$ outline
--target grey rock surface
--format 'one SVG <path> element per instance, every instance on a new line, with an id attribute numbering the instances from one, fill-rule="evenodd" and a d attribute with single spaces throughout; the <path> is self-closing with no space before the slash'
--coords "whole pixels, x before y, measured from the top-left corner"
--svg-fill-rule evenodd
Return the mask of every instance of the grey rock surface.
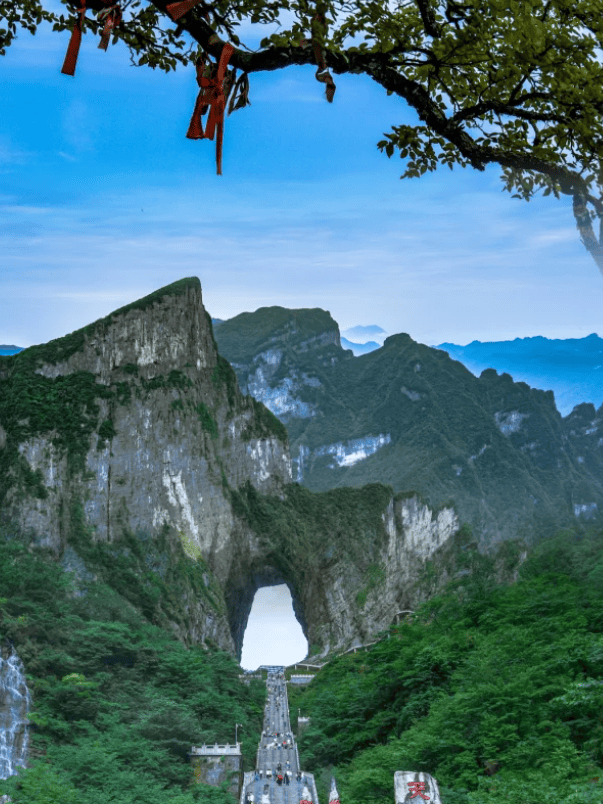
<path id="1" fill-rule="evenodd" d="M 81 543 L 101 543 L 111 557 L 141 554 L 140 576 L 152 573 L 168 586 L 178 613 L 167 613 L 167 624 L 182 642 L 217 646 L 239 657 L 253 597 L 259 586 L 288 583 L 295 611 L 313 651 L 325 654 L 367 642 L 390 624 L 400 610 L 411 609 L 426 595 L 417 580 L 426 561 L 448 545 L 461 524 L 451 503 L 436 510 L 416 494 L 398 495 L 380 486 L 379 510 L 359 488 L 321 498 L 304 489 L 297 508 L 284 509 L 293 482 L 286 428 L 262 404 L 240 392 L 234 372 L 217 350 L 209 317 L 204 309 L 198 279 L 177 282 L 69 336 L 0 360 L 0 459 L 5 472 L 0 484 L 1 514 L 39 545 L 47 547 L 76 581 L 75 595 L 83 595 L 100 576 L 98 566 L 91 566 Z M 322 332 L 324 311 L 317 311 L 314 328 L 294 323 L 265 350 L 255 370 L 278 369 L 287 338 L 294 337 L 304 355 L 311 351 L 327 366 L 341 352 L 337 329 Z M 332 443 L 323 457 L 343 465 L 388 448 L 389 432 L 378 430 L 362 438 Z M 272 527 L 272 518 L 285 509 L 295 513 L 285 538 Z M 309 390 L 321 390 L 319 377 L 302 367 L 298 378 Z M 240 510 L 243 488 L 252 507 L 264 506 L 261 516 Z M 349 524 L 343 527 L 347 508 L 366 498 Z M 315 529 L 310 549 L 303 542 L 311 527 Z M 374 519 L 358 525 L 367 510 Z M 312 523 L 304 505 L 315 508 Z M 200 570 L 191 582 L 190 567 Z"/>

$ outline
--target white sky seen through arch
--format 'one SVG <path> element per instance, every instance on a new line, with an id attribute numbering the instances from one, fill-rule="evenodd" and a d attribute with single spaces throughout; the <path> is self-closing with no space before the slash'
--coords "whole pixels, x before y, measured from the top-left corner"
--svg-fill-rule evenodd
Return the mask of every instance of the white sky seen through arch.
<path id="1" fill-rule="evenodd" d="M 295 618 L 290 591 L 286 584 L 276 586 L 262 587 L 256 592 L 244 636 L 241 661 L 241 666 L 247 670 L 255 670 L 261 665 L 289 665 L 306 658 L 308 646 L 299 622 Z"/>

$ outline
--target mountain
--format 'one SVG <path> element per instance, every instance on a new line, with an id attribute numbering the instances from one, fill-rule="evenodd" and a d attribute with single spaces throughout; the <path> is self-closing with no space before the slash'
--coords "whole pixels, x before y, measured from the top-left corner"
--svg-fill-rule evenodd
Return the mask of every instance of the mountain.
<path id="1" fill-rule="evenodd" d="M 362 354 L 365 354 L 380 348 L 380 344 L 374 341 L 369 341 L 365 343 L 356 343 L 349 341 L 342 336 L 341 341 L 342 348 L 352 350 L 354 356 L 358 356 Z"/>
<path id="2" fill-rule="evenodd" d="M 288 428 L 295 479 L 314 491 L 359 486 L 371 482 L 387 483 L 397 492 L 414 490 L 433 508 L 452 503 L 461 520 L 470 524 L 482 546 L 518 536 L 537 538 L 578 518 L 599 517 L 603 502 L 603 407 L 596 411 L 592 404 L 581 404 L 564 420 L 555 407 L 553 393 L 537 390 L 488 368 L 477 378 L 444 351 L 418 344 L 407 333 L 388 337 L 381 348 L 357 358 L 342 348 L 337 324 L 326 311 L 269 307 L 225 321 L 215 333 L 221 353 L 233 364 L 241 389 L 266 405 Z"/>
<path id="3" fill-rule="evenodd" d="M 599 407 L 603 401 L 603 340 L 594 333 L 582 339 L 548 339 L 543 337 L 517 338 L 513 341 L 485 342 L 474 341 L 464 347 L 446 342 L 433 347 L 447 351 L 452 358 L 461 362 L 474 374 L 479 375 L 486 367 L 510 374 L 516 382 L 523 381 L 533 387 L 553 391 L 558 410 L 566 417 L 577 404 L 589 401 Z"/>
<path id="4" fill-rule="evenodd" d="M 238 657 L 254 595 L 260 586 L 287 583 L 312 655 L 324 654 L 367 641 L 390 624 L 399 610 L 411 608 L 434 590 L 420 578 L 426 560 L 456 555 L 463 525 L 452 503 L 431 506 L 411 489 L 394 494 L 390 486 L 377 484 L 315 493 L 293 482 L 286 427 L 264 405 L 241 393 L 233 369 L 217 350 L 210 318 L 203 307 L 200 280 L 190 277 L 161 289 L 65 337 L 0 358 L 0 525 L 73 575 L 77 597 L 92 596 L 95 583 L 107 584 L 126 608 L 130 606 L 186 644 L 222 649 Z M 254 375 L 260 387 L 263 371 L 286 370 L 285 387 L 292 398 L 294 365 L 300 383 L 314 393 L 321 389 L 316 372 L 327 378 L 337 367 L 362 361 L 340 347 L 338 327 L 324 310 L 291 311 L 269 308 L 219 324 L 216 331 L 234 361 L 242 361 L 249 348 L 262 355 Z M 313 415 L 314 401 L 280 405 L 297 416 Z"/>
<path id="5" fill-rule="evenodd" d="M 21 349 L 23 348 L 12 345 L 0 345 L 0 355 L 9 355 L 17 353 L 23 350 Z"/>

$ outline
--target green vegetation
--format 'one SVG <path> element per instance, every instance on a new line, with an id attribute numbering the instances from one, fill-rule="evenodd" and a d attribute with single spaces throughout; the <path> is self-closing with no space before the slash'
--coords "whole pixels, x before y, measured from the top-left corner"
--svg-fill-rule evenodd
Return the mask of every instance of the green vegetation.
<path id="1" fill-rule="evenodd" d="M 199 280 L 194 277 L 181 280 L 140 299 L 69 335 L 9 356 L 0 356 L 0 423 L 8 435 L 6 446 L 0 453 L 0 504 L 12 485 L 41 498 L 47 494 L 40 475 L 33 477 L 26 461 L 19 455 L 18 446 L 26 440 L 48 435 L 59 456 L 67 455 L 71 473 L 83 472 L 85 456 L 89 448 L 91 435 L 100 426 L 98 447 L 102 448 L 115 434 L 111 421 L 99 422 L 99 399 L 113 400 L 122 405 L 129 404 L 131 397 L 130 383 L 121 381 L 110 388 L 96 382 L 96 377 L 92 372 L 78 371 L 51 379 L 35 372 L 43 365 L 55 365 L 66 361 L 84 346 L 86 340 L 105 328 L 117 317 L 134 310 L 144 310 L 165 296 L 184 294 L 190 287 L 199 287 Z M 156 377 L 149 381 L 141 380 L 146 391 L 158 388 L 189 388 L 193 383 L 182 371 L 172 370 L 167 377 Z M 129 363 L 122 370 L 133 378 L 138 374 L 138 366 Z"/>
<path id="2" fill-rule="evenodd" d="M 35 373 L 28 349 L 14 356 L 14 363 L 8 377 L 3 381 L 0 396 L 0 421 L 7 434 L 6 447 L 0 451 L 0 503 L 12 484 L 30 486 L 24 459 L 19 454 L 18 445 L 26 440 L 49 434 L 53 445 L 60 455 L 67 454 L 71 471 L 83 471 L 85 456 L 89 447 L 90 437 L 98 425 L 99 411 L 98 399 L 109 399 L 114 395 L 111 390 L 95 382 L 95 374 L 81 371 L 51 379 Z"/>
<path id="3" fill-rule="evenodd" d="M 401 770 L 425 771 L 436 777 L 445 804 L 543 804 L 595 804 L 603 796 L 603 532 L 593 529 L 584 535 L 567 530 L 540 544 L 520 567 L 518 583 L 511 585 L 484 584 L 479 573 L 455 581 L 419 608 L 413 620 L 391 628 L 386 638 L 367 651 L 334 659 L 307 688 L 291 693 L 291 703 L 312 721 L 300 742 L 301 762 L 325 782 L 334 770 L 343 801 L 353 804 L 392 804 L 394 771 Z"/>
<path id="4" fill-rule="evenodd" d="M 205 403 L 201 403 L 197 406 L 196 410 L 198 417 L 203 429 L 215 440 L 218 436 L 218 429 L 215 421 Z"/>
<path id="5" fill-rule="evenodd" d="M 371 564 L 368 568 L 365 574 L 366 580 L 366 586 L 357 593 L 356 600 L 359 608 L 363 608 L 370 592 L 374 589 L 383 584 L 385 577 L 385 572 L 383 567 L 378 564 Z"/>
<path id="6" fill-rule="evenodd" d="M 204 601 L 218 612 L 223 612 L 222 597 L 215 580 L 207 584 L 205 579 L 211 575 L 205 561 L 199 556 L 193 560 L 185 552 L 181 534 L 173 534 L 167 525 L 151 537 L 147 533 L 134 534 L 124 525 L 119 533 L 112 533 L 111 543 L 95 539 L 92 529 L 86 525 L 82 503 L 73 501 L 70 513 L 70 529 L 66 540 L 84 561 L 87 568 L 142 613 L 150 623 L 169 629 L 171 622 L 184 627 L 187 620 L 184 597 L 187 592 L 198 601 Z"/>
<path id="7" fill-rule="evenodd" d="M 403 333 L 389 337 L 382 348 L 355 359 L 327 338 L 338 328 L 326 311 L 264 308 L 226 321 L 215 330 L 221 353 L 234 363 L 241 388 L 246 386 L 260 364 L 265 366 L 271 388 L 288 381 L 293 398 L 312 407 L 317 415 L 286 418 L 292 457 L 297 458 L 302 447 L 311 452 L 304 461 L 303 483 L 313 491 L 378 482 L 390 484 L 396 492 L 414 488 L 434 507 L 451 498 L 459 518 L 480 527 L 480 538 L 513 538 L 518 534 L 530 541 L 570 524 L 574 520 L 573 502 L 595 502 L 603 512 L 603 460 L 596 435 L 582 437 L 576 424 L 562 421 L 551 394 L 512 381 L 509 375 L 498 376 L 495 371 L 485 371 L 479 379 L 445 352 L 424 346 Z M 347 466 L 338 466 L 331 455 L 311 453 L 325 446 L 388 433 L 392 440 L 366 459 Z M 521 429 L 502 433 L 497 423 L 513 412 L 522 414 Z M 269 366 L 259 359 L 270 350 L 275 358 Z M 595 412 L 583 411 L 584 430 Z"/>
<path id="8" fill-rule="evenodd" d="M 172 369 L 166 377 L 161 375 L 148 380 L 143 378 L 117 382 L 109 387 L 96 382 L 96 375 L 86 371 L 78 371 L 51 379 L 35 372 L 44 355 L 45 346 L 33 347 L 8 358 L 0 358 L 0 371 L 2 378 L 0 389 L 0 423 L 6 433 L 6 445 L 0 452 L 0 505 L 10 487 L 17 486 L 21 495 L 33 495 L 43 500 L 47 495 L 41 472 L 32 470 L 24 456 L 19 453 L 19 445 L 28 440 L 44 437 L 50 441 L 59 459 L 67 455 L 69 474 L 73 476 L 84 472 L 85 457 L 90 447 L 91 435 L 98 432 L 97 449 L 102 449 L 117 434 L 111 417 L 100 422 L 100 400 L 107 400 L 110 406 L 130 404 L 133 387 L 140 394 L 138 383 L 147 393 L 157 389 L 170 389 L 185 390 L 194 384 L 182 371 Z M 130 364 L 124 368 L 128 374 L 135 375 L 139 367 Z M 69 351 L 66 346 L 61 355 L 62 359 Z"/>
<path id="9" fill-rule="evenodd" d="M 39 365 L 44 364 L 54 365 L 67 360 L 74 354 L 82 349 L 87 338 L 94 335 L 100 329 L 106 328 L 112 323 L 114 318 L 121 316 L 133 310 L 145 310 L 164 297 L 184 295 L 189 288 L 200 287 L 200 283 L 198 277 L 191 277 L 182 279 L 114 311 L 104 318 L 98 320 L 66 336 L 51 341 L 47 343 L 31 347 L 15 355 L 0 357 L 0 370 L 13 364 L 16 359 L 24 360 L 31 364 Z M 128 364 L 125 369 L 129 373 L 135 373 L 133 364 Z"/>
<path id="10" fill-rule="evenodd" d="M 33 350 L 43 347 L 33 347 L 15 355 L 0 388 L 0 422 L 7 434 L 5 448 L 0 451 L 0 504 L 11 486 L 15 485 L 43 499 L 46 492 L 41 475 L 33 473 L 19 451 L 19 443 L 38 437 L 47 437 L 60 457 L 66 454 L 71 475 L 82 473 L 92 434 L 98 432 L 97 448 L 101 449 L 116 433 L 113 422 L 109 419 L 99 422 L 100 410 L 98 402 L 102 399 L 124 405 L 131 401 L 131 387 L 126 381 L 109 387 L 96 382 L 96 377 L 92 372 L 80 371 L 54 378 L 45 377 L 35 372 L 37 364 Z M 147 391 L 175 388 L 181 390 L 192 386 L 192 381 L 182 372 L 173 369 L 167 376 L 159 376 L 149 380 L 141 379 L 141 385 Z"/>
<path id="11" fill-rule="evenodd" d="M 261 727 L 265 686 L 259 681 L 244 686 L 238 679 L 239 667 L 227 653 L 183 646 L 171 633 L 154 625 L 103 579 L 87 583 L 86 595 L 75 597 L 72 580 L 48 554 L 28 547 L 3 528 L 0 536 L 0 634 L 11 640 L 24 664 L 33 700 L 30 755 L 36 757 L 31 767 L 0 783 L 0 795 L 8 793 L 17 804 L 98 804 L 102 801 L 125 804 L 193 804 L 197 801 L 232 804 L 230 797 L 219 789 L 195 785 L 187 753 L 193 744 L 234 741 L 234 723 L 242 723 L 244 760 L 248 769 L 254 765 L 256 747 Z"/>
<path id="12" fill-rule="evenodd" d="M 305 341 L 329 331 L 338 332 L 337 325 L 328 312 L 319 308 L 305 309 L 289 309 L 277 306 L 260 308 L 253 313 L 243 313 L 220 324 L 216 331 L 220 351 L 231 361 L 235 363 L 247 361 L 249 356 L 270 348 L 280 348 L 282 344 L 273 344 L 277 340 L 287 340 L 294 337 L 296 341 Z"/>
<path id="13" fill-rule="evenodd" d="M 266 407 L 251 397 L 248 397 L 253 412 L 253 416 L 250 422 L 241 435 L 241 437 L 244 441 L 248 441 L 252 439 L 261 439 L 275 437 L 281 441 L 287 443 L 288 441 L 288 434 L 285 425 Z"/>
<path id="14" fill-rule="evenodd" d="M 174 388 L 179 390 L 183 390 L 193 386 L 192 380 L 179 370 L 171 370 L 168 376 L 158 375 L 148 380 L 141 378 L 141 385 L 146 391 L 153 390 L 160 388 Z"/>
<path id="15" fill-rule="evenodd" d="M 366 572 L 387 536 L 381 514 L 391 498 L 391 488 L 380 484 L 372 484 L 359 489 L 342 488 L 319 494 L 311 492 L 299 484 L 288 484 L 283 489 L 283 497 L 260 494 L 249 482 L 239 490 L 229 489 L 231 503 L 235 514 L 247 521 L 252 530 L 269 549 L 266 562 L 279 569 L 293 590 L 299 590 L 315 573 L 324 569 L 326 562 L 344 561 L 361 572 Z"/>
<path id="16" fill-rule="evenodd" d="M 111 419 L 107 419 L 103 421 L 98 430 L 99 441 L 104 442 L 102 441 L 110 440 L 116 435 L 116 431 L 113 423 Z"/>
<path id="17" fill-rule="evenodd" d="M 238 390 L 238 385 L 236 375 L 229 362 L 217 353 L 217 363 L 212 373 L 212 382 L 217 386 L 224 385 L 226 388 L 228 401 L 230 408 L 234 407 L 235 402 Z"/>

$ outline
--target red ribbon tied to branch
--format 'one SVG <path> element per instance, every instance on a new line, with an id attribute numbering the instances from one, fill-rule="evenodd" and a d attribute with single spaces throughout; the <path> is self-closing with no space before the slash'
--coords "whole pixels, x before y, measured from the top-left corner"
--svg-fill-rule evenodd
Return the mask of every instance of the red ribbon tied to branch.
<path id="1" fill-rule="evenodd" d="M 202 0 L 183 0 L 179 2 L 172 3 L 166 6 L 166 10 L 170 15 L 174 21 L 176 21 Z"/>
<path id="2" fill-rule="evenodd" d="M 121 9 L 118 4 L 111 4 L 108 8 L 103 10 L 99 13 L 97 18 L 100 20 L 104 19 L 105 23 L 101 37 L 101 40 L 98 47 L 106 51 L 112 31 L 116 27 L 120 24 L 122 17 Z"/>
<path id="3" fill-rule="evenodd" d="M 87 0 L 80 0 L 80 6 L 77 11 L 78 17 L 74 26 L 62 69 L 61 73 L 73 76 L 75 72 L 87 7 Z M 108 8 L 102 10 L 98 15 L 98 19 L 105 19 L 105 23 L 100 42 L 99 47 L 106 50 L 112 30 L 121 22 L 122 15 L 119 5 L 108 0 L 101 0 Z"/>
<path id="4" fill-rule="evenodd" d="M 202 57 L 198 58 L 196 62 L 196 79 L 200 89 L 186 137 L 192 139 L 214 139 L 214 132 L 217 126 L 216 156 L 217 166 L 217 175 L 222 175 L 221 164 L 224 115 L 226 100 L 223 89 L 223 83 L 227 64 L 234 50 L 233 46 L 226 43 L 222 50 L 217 70 L 209 64 L 209 69 L 204 69 L 204 61 Z M 205 133 L 204 134 L 201 117 L 210 105 L 210 112 L 207 120 Z"/>

